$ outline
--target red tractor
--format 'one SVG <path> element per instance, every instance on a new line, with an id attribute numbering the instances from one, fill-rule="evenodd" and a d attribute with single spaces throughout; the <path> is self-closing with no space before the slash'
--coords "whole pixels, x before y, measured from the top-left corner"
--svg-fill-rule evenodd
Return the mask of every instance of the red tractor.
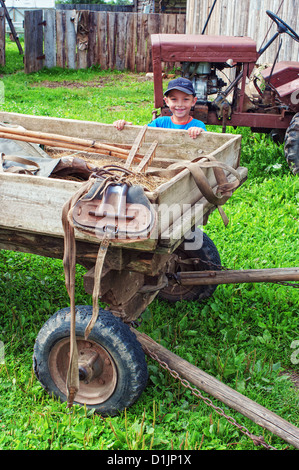
<path id="1" fill-rule="evenodd" d="M 274 13 L 267 11 L 267 15 L 277 24 L 277 31 L 264 47 L 257 51 L 256 42 L 248 37 L 235 37 L 200 35 L 170 34 L 155 34 L 151 36 L 153 65 L 155 107 L 161 109 L 161 115 L 169 115 L 170 111 L 164 103 L 162 79 L 162 62 L 181 63 L 181 75 L 192 80 L 197 97 L 197 101 L 193 111 L 193 116 L 209 125 L 221 125 L 224 133 L 227 125 L 250 127 L 253 131 L 271 133 L 275 140 L 285 141 L 285 156 L 290 168 L 294 174 L 299 174 L 299 62 L 277 62 L 278 52 L 273 66 L 262 71 L 262 80 L 256 76 L 252 81 L 257 95 L 247 95 L 246 86 L 260 57 L 276 38 L 285 33 L 299 43 L 299 36 L 295 31 Z M 224 70 L 234 77 L 228 85 L 220 75 Z"/>

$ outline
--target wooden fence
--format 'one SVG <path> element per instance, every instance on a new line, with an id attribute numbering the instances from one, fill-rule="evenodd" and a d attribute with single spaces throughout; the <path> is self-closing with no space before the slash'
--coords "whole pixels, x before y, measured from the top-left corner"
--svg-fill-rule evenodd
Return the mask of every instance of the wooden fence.
<path id="1" fill-rule="evenodd" d="M 173 14 L 164 14 L 118 13 L 94 11 L 85 11 L 85 25 L 88 32 L 87 36 L 88 42 L 86 49 L 81 41 L 82 48 L 78 46 L 78 26 L 76 29 L 76 11 L 72 10 L 61 11 L 47 10 L 25 11 L 25 54 L 24 61 L 26 73 L 34 72 L 44 66 L 51 68 L 55 66 L 74 69 L 84 68 L 99 64 L 104 69 L 129 70 L 139 72 L 148 72 L 152 70 L 152 64 L 150 40 L 151 33 L 185 33 L 185 15 Z"/>
<path id="2" fill-rule="evenodd" d="M 133 12 L 134 10 L 134 5 L 112 5 L 108 4 L 104 3 L 106 4 L 56 4 L 55 8 L 58 10 L 82 10 L 101 11 L 122 12 Z"/>
<path id="3" fill-rule="evenodd" d="M 299 34 L 299 0 L 218 0 L 213 11 L 205 33 L 209 35 L 244 36 L 248 36 L 256 41 L 258 50 L 273 36 L 277 29 L 276 24 L 266 15 L 266 10 L 270 10 L 283 20 L 294 30 Z M 210 10 L 213 4 L 213 0 L 187 0 L 186 28 L 186 33 L 193 34 L 201 34 Z M 298 43 L 292 39 L 286 34 L 281 35 L 282 41 L 282 46 L 279 55 L 279 60 L 295 61 L 299 61 L 299 50 Z M 260 60 L 264 63 L 273 63 L 279 44 L 279 40 L 276 40 L 262 56 Z"/>

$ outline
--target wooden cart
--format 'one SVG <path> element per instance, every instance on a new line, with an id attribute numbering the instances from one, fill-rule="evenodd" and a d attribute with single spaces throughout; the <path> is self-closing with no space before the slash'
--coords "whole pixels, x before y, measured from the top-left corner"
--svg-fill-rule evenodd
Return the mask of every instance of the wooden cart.
<path id="1" fill-rule="evenodd" d="M 132 405 L 139 397 L 147 384 L 147 367 L 143 353 L 151 349 L 151 341 L 132 331 L 131 324 L 137 319 L 157 295 L 170 301 L 182 299 L 199 300 L 211 295 L 216 288 L 215 275 L 221 268 L 221 262 L 216 246 L 206 235 L 194 228 L 199 224 L 206 225 L 210 213 L 217 208 L 204 197 L 189 170 L 185 168 L 167 181 L 162 181 L 154 188 L 145 190 L 147 197 L 157 212 L 157 225 L 154 235 L 146 240 L 131 243 L 111 242 L 106 256 L 101 278 L 101 300 L 108 305 L 107 309 L 102 309 L 88 339 L 84 339 L 84 332 L 92 314 L 92 306 L 76 306 L 76 332 L 79 361 L 80 387 L 75 399 L 76 403 L 83 403 L 104 415 L 112 415 Z M 9 173 L 0 173 L 0 248 L 62 259 L 64 254 L 64 235 L 61 218 L 62 207 L 80 187 L 82 182 Z M 185 131 L 162 130 L 148 128 L 140 151 L 146 152 L 153 142 L 157 142 L 156 153 L 150 168 L 168 168 L 172 163 L 180 161 L 186 162 L 205 156 L 225 163 L 238 172 L 240 185 L 247 179 L 247 169 L 240 166 L 241 136 L 206 132 L 193 141 Z M 59 311 L 47 321 L 38 334 L 34 350 L 34 367 L 37 378 L 48 392 L 66 401 L 66 380 L 69 358 L 70 307 Z M 91 122 L 22 115 L 1 112 L 0 119 L 3 123 L 21 126 L 28 130 L 110 143 L 133 146 L 140 131 L 140 126 L 128 126 L 122 131 L 116 130 L 113 126 Z M 76 230 L 76 262 L 87 268 L 84 283 L 86 292 L 92 293 L 94 285 L 94 268 L 99 246 L 98 240 Z M 217 185 L 212 167 L 203 170 L 212 188 Z M 211 271 L 211 280 L 197 278 L 191 283 L 189 275 Z M 228 181 L 236 181 L 236 174 L 226 172 Z M 289 278 L 294 280 L 294 270 Z"/>

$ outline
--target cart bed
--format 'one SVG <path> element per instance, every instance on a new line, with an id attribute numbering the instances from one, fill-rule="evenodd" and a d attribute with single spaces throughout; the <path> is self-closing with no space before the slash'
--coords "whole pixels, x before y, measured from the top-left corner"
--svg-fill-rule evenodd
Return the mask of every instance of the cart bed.
<path id="1" fill-rule="evenodd" d="M 26 251 L 30 251 L 30 238 L 35 246 L 38 239 L 63 239 L 63 230 L 61 220 L 62 206 L 76 191 L 82 183 L 74 181 L 8 173 L 0 173 L 0 248 L 22 250 L 22 239 L 26 239 Z M 209 213 L 216 208 L 206 200 L 199 190 L 189 170 L 185 169 L 152 191 L 146 191 L 147 196 L 158 212 L 158 223 L 155 235 L 148 240 L 129 244 L 130 249 L 171 253 L 194 225 L 206 223 Z M 247 178 L 247 169 L 239 166 L 241 136 L 206 132 L 193 141 L 186 131 L 147 129 L 141 152 L 145 152 L 153 141 L 158 140 L 156 156 L 150 166 L 164 168 L 175 161 L 182 160 L 191 160 L 201 155 L 211 155 L 219 161 L 226 163 L 239 171 L 242 183 Z M 96 140 L 107 143 L 133 144 L 141 126 L 130 126 L 119 132 L 114 126 L 92 122 L 33 116 L 1 112 L 0 121 L 5 123 L 24 126 L 24 129 Z M 76 232 L 76 240 L 97 245 L 97 240 L 82 233 Z M 206 169 L 205 173 L 212 187 L 216 185 L 213 169 Z M 228 174 L 228 180 L 235 180 L 234 176 Z M 51 256 L 51 252 L 44 252 L 44 256 Z M 32 252 L 36 252 L 36 247 L 32 246 Z M 117 243 L 117 247 L 122 247 L 122 243 Z M 120 159 L 119 165 L 124 165 Z M 168 211 L 164 208 L 173 208 Z"/>

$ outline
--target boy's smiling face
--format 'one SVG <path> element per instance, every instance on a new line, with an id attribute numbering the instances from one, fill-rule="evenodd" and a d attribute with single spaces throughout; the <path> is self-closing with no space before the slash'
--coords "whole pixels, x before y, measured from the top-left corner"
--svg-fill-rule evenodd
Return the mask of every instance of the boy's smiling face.
<path id="1" fill-rule="evenodd" d="M 173 115 L 173 122 L 178 124 L 183 123 L 188 121 L 190 113 L 191 108 L 195 105 L 197 98 L 192 95 L 186 93 L 179 90 L 174 89 L 169 92 L 164 98 L 166 104 L 169 108 Z"/>

